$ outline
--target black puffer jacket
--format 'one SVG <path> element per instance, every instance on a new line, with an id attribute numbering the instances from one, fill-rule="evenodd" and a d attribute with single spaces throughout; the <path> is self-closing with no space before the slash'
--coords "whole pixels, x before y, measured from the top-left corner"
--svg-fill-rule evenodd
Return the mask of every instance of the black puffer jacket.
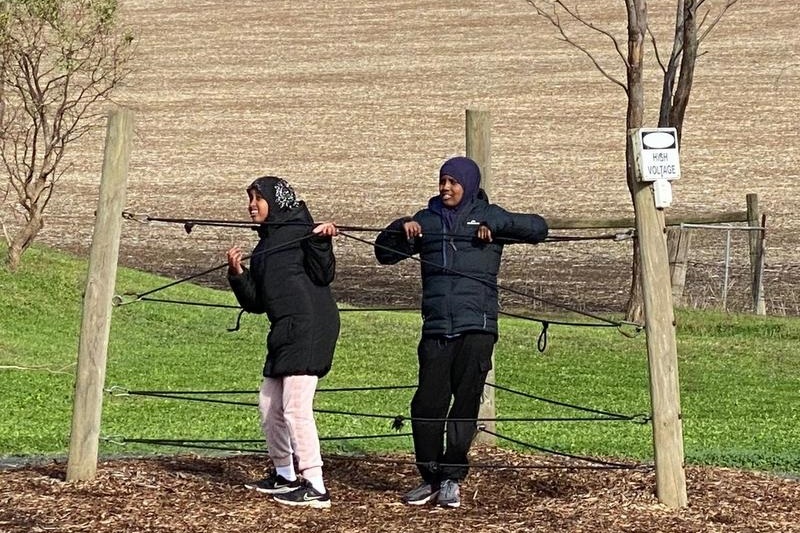
<path id="1" fill-rule="evenodd" d="M 476 200 L 463 208 L 456 218 L 453 229 L 446 231 L 438 206 L 437 197 L 432 198 L 427 209 L 419 211 L 411 218 L 396 219 L 376 238 L 375 255 L 381 264 L 393 264 L 418 252 L 421 258 L 423 335 L 449 335 L 472 331 L 485 331 L 497 335 L 498 297 L 496 285 L 503 246 L 513 242 L 536 243 L 543 241 L 548 233 L 547 223 L 540 215 L 511 213 L 496 205 L 490 203 L 481 189 Z M 403 223 L 413 219 L 422 226 L 422 236 L 409 241 L 403 232 Z M 493 243 L 488 243 L 478 240 L 475 233 L 481 223 L 492 231 Z"/>
<path id="2" fill-rule="evenodd" d="M 250 265 L 241 275 L 228 275 L 229 283 L 243 309 L 252 313 L 266 313 L 270 326 L 267 342 L 267 352 L 263 375 L 268 378 L 290 375 L 313 375 L 322 377 L 330 371 L 340 325 L 338 308 L 328 285 L 333 279 L 336 267 L 330 237 L 302 238 L 310 232 L 312 219 L 304 204 L 300 202 L 283 221 L 287 225 L 262 225 L 259 231 L 260 240 L 253 252 Z"/>

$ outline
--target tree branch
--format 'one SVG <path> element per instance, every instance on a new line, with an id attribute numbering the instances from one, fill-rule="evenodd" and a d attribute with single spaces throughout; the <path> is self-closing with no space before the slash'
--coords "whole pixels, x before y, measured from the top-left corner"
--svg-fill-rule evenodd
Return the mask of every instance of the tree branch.
<path id="1" fill-rule="evenodd" d="M 685 0 L 678 0 L 676 5 L 675 28 L 673 38 L 673 46 L 668 63 L 663 70 L 664 74 L 659 112 L 659 127 L 664 127 L 669 125 L 669 116 L 673 101 L 673 94 L 675 81 L 678 69 L 681 63 L 684 43 L 683 39 L 685 19 L 684 15 L 685 5 Z"/>
<path id="2" fill-rule="evenodd" d="M 710 22 L 708 27 L 701 33 L 699 35 L 697 39 L 698 43 L 702 43 L 705 38 L 714 28 L 719 22 L 728 10 L 734 6 L 739 0 L 726 0 L 725 4 L 715 18 Z M 707 15 L 710 14 L 710 8 L 704 15 L 703 19 L 698 26 L 698 29 L 702 28 L 705 22 Z M 704 3 L 704 0 L 698 0 L 698 8 Z"/>
<path id="3" fill-rule="evenodd" d="M 581 45 L 568 34 L 558 14 L 559 8 L 566 13 L 573 19 L 586 27 L 591 29 L 609 38 L 612 42 L 618 54 L 622 58 L 623 64 L 627 67 L 627 61 L 626 57 L 622 52 L 618 42 L 614 36 L 609 32 L 597 27 L 583 19 L 577 11 L 573 11 L 566 7 L 561 0 L 555 0 L 551 2 L 540 2 L 536 0 L 527 0 L 539 16 L 547 20 L 550 24 L 556 28 L 561 36 L 561 40 L 585 54 L 593 64 L 598 71 L 607 79 L 620 87 L 627 93 L 628 91 L 626 84 L 613 76 L 605 69 L 588 49 Z M 549 3 L 550 10 L 545 10 L 540 4 Z"/>

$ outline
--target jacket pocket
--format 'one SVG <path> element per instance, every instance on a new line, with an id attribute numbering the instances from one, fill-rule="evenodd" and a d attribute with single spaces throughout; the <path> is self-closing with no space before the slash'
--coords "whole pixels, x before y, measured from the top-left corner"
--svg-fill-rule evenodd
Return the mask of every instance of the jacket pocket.
<path id="1" fill-rule="evenodd" d="M 291 342 L 293 331 L 293 324 L 292 317 L 287 317 L 279 320 L 271 325 L 267 338 L 267 354 L 275 354 L 284 346 L 285 346 Z"/>

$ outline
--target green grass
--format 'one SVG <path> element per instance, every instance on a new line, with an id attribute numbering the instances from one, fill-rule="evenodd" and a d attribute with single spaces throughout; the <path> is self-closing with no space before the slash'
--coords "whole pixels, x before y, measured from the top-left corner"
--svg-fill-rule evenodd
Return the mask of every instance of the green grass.
<path id="1" fill-rule="evenodd" d="M 695 311 L 678 312 L 679 366 L 686 462 L 800 473 L 800 423 L 798 416 L 800 369 L 796 347 L 800 338 L 800 319 L 759 317 Z M 68 255 L 37 247 L 27 252 L 20 270 L 12 274 L 0 268 L 0 449 L 0 456 L 62 455 L 67 452 L 86 262 Z M 260 381 L 266 324 L 263 316 L 244 315 L 240 332 L 225 331 L 235 323 L 237 311 L 147 302 L 137 302 L 114 308 L 105 385 L 135 390 L 256 390 Z M 535 349 L 540 326 L 533 322 L 503 318 L 496 353 L 496 382 L 505 387 L 561 402 L 625 414 L 650 413 L 645 335 L 630 339 L 611 328 L 580 328 L 551 325 L 547 352 L 541 354 Z M 342 330 L 332 373 L 320 383 L 323 388 L 415 384 L 419 317 L 414 313 L 342 312 Z M 104 396 L 102 435 L 109 437 L 172 439 L 261 439 L 256 408 L 111 394 Z M 652 438 L 649 424 L 606 422 L 500 422 L 498 433 L 539 446 L 573 454 L 652 461 Z M 318 393 L 316 408 L 407 417 L 411 390 Z M 391 420 L 319 413 L 317 419 L 321 436 L 391 434 Z M 498 390 L 497 401 L 499 417 L 558 417 L 591 415 Z M 412 450 L 410 437 L 323 442 L 326 451 L 383 453 Z M 184 283 L 152 296 L 222 304 L 236 303 L 230 293 Z M 168 283 L 168 279 L 120 268 L 116 292 L 143 292 Z M 130 444 L 123 446 L 103 440 L 100 452 L 108 455 L 147 452 L 171 453 L 179 449 Z M 225 396 L 230 400 L 255 402 L 254 394 Z"/>

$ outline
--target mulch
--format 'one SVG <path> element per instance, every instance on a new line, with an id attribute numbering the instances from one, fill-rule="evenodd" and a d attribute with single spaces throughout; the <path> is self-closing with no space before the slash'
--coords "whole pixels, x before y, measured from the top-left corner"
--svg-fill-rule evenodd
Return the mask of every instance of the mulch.
<path id="1" fill-rule="evenodd" d="M 256 455 L 212 456 L 187 455 L 102 460 L 92 481 L 65 482 L 66 464 L 62 461 L 24 465 L 0 471 L 0 531 L 8 533 L 26 532 L 213 532 L 262 533 L 269 530 L 366 532 L 385 531 L 428 532 L 466 532 L 470 531 L 607 533 L 620 532 L 800 532 L 800 481 L 764 473 L 719 468 L 687 467 L 688 507 L 674 510 L 659 503 L 655 495 L 655 475 L 652 469 L 604 470 L 537 468 L 555 464 L 550 458 L 479 446 L 473 450 L 473 462 L 524 466 L 520 469 L 473 469 L 462 487 L 462 507 L 447 510 L 431 505 L 412 507 L 401 504 L 399 496 L 419 481 L 407 455 L 360 459 L 341 455 L 326 458 L 326 483 L 334 500 L 331 508 L 322 510 L 288 508 L 272 501 L 270 497 L 244 488 L 243 483 L 263 475 L 266 459 Z"/>

